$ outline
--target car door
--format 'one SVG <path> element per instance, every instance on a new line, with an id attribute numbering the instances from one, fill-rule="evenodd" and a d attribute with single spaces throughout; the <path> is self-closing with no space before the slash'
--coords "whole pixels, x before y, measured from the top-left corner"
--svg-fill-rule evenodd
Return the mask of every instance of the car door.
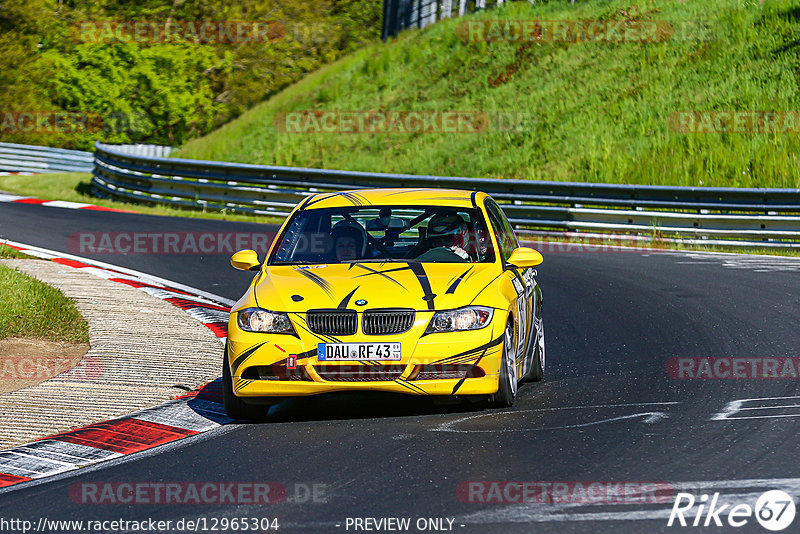
<path id="1" fill-rule="evenodd" d="M 533 297 L 536 293 L 535 268 L 521 269 L 506 263 L 514 249 L 520 246 L 512 227 L 499 206 L 491 199 L 487 199 L 485 205 L 500 251 L 504 267 L 504 275 L 510 278 L 517 294 L 516 306 L 512 313 L 514 317 L 516 328 L 516 349 L 518 378 L 527 373 L 532 362 L 533 347 L 536 340 L 535 318 L 537 314 L 536 307 L 539 299 Z"/>

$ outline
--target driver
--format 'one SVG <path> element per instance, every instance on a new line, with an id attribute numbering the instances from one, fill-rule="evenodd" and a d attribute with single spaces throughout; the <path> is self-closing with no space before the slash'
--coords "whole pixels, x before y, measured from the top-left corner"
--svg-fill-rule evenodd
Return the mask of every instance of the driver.
<path id="1" fill-rule="evenodd" d="M 333 248 L 336 261 L 341 262 L 353 261 L 360 257 L 364 247 L 364 238 L 362 232 L 353 226 L 346 224 L 338 224 L 331 231 L 331 236 L 333 243 Z"/>
<path id="2" fill-rule="evenodd" d="M 420 261 L 441 262 L 471 262 L 472 258 L 465 249 L 469 238 L 468 228 L 464 220 L 456 213 L 445 213 L 435 215 L 431 218 L 427 226 L 427 238 L 429 246 L 428 250 L 415 258 Z"/>

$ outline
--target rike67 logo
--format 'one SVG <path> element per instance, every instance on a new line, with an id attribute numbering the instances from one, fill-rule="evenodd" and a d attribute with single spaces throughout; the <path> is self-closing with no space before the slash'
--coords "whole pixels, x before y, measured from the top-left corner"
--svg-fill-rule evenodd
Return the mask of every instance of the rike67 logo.
<path id="1" fill-rule="evenodd" d="M 677 493 L 667 526 L 720 527 L 727 526 L 736 528 L 744 526 L 751 522 L 753 518 L 764 528 L 771 531 L 782 531 L 791 525 L 795 517 L 796 512 L 794 500 L 788 493 L 778 490 L 772 490 L 760 495 L 752 506 L 749 502 L 734 502 L 720 503 L 720 493 L 714 493 L 711 497 L 704 493 L 698 498 L 689 493 Z"/>

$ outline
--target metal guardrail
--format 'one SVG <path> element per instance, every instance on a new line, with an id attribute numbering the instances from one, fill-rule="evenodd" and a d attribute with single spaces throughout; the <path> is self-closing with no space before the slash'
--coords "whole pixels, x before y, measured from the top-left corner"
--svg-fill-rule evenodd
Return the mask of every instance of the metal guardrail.
<path id="1" fill-rule="evenodd" d="M 256 165 L 130 155 L 112 146 L 97 143 L 92 183 L 96 194 L 126 200 L 141 201 L 180 206 L 284 216 L 303 198 L 315 192 L 378 187 L 427 188 L 448 188 L 486 191 L 500 203 L 512 223 L 520 230 L 598 232 L 711 240 L 724 245 L 727 239 L 735 239 L 738 243 L 779 247 L 800 245 L 800 189 L 703 188 L 468 178 L 391 174 Z"/>
<path id="2" fill-rule="evenodd" d="M 90 152 L 53 148 L 49 147 L 0 142 L 0 171 L 5 172 L 34 173 L 63 172 L 92 172 L 94 165 L 94 154 Z M 156 157 L 168 157 L 172 149 L 170 146 L 139 144 L 130 144 L 128 145 L 115 145 L 115 149 L 132 155 Z"/>
<path id="3" fill-rule="evenodd" d="M 0 171 L 11 172 L 45 173 L 52 172 L 91 172 L 93 167 L 93 154 L 89 152 L 19 144 L 0 142 Z"/>
<path id="4" fill-rule="evenodd" d="M 148 157 L 168 157 L 172 151 L 172 147 L 163 145 L 141 144 L 123 144 L 119 145 L 113 145 L 114 149 L 127 154 Z"/>

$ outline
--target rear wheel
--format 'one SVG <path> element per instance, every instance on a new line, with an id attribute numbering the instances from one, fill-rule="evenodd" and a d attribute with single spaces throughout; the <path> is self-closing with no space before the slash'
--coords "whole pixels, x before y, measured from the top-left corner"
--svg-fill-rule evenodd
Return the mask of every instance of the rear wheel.
<path id="1" fill-rule="evenodd" d="M 223 394 L 223 401 L 226 413 L 229 417 L 239 420 L 251 420 L 255 421 L 264 420 L 266 413 L 266 406 L 252 405 L 248 404 L 242 399 L 234 394 L 232 383 L 232 377 L 228 360 L 227 350 L 226 348 L 223 364 L 222 386 Z"/>
<path id="2" fill-rule="evenodd" d="M 513 326 L 510 321 L 507 325 L 504 335 L 501 364 L 498 379 L 499 383 L 497 393 L 489 396 L 489 406 L 493 408 L 507 408 L 512 406 L 516 397 L 518 385 L 517 369 L 516 362 L 516 355 L 514 347 Z"/>

